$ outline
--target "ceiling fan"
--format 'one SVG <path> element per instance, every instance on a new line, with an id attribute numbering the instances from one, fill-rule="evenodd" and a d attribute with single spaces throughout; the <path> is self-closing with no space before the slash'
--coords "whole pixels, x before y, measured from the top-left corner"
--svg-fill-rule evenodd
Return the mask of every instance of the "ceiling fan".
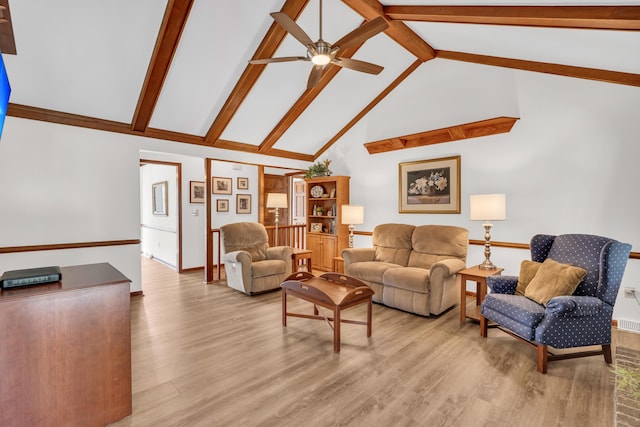
<path id="1" fill-rule="evenodd" d="M 379 17 L 368 22 L 347 34 L 332 45 L 322 39 L 322 0 L 318 0 L 320 4 L 319 23 L 319 38 L 315 43 L 295 21 L 283 12 L 274 12 L 270 14 L 277 23 L 307 48 L 307 56 L 295 56 L 249 60 L 250 64 L 263 64 L 294 61 L 311 61 L 314 65 L 310 73 L 307 85 L 309 89 L 314 87 L 318 84 L 323 70 L 328 64 L 332 64 L 353 70 L 377 75 L 383 70 L 382 66 L 350 58 L 343 58 L 336 56 L 340 51 L 361 43 L 386 29 L 388 25 L 384 18 Z"/>

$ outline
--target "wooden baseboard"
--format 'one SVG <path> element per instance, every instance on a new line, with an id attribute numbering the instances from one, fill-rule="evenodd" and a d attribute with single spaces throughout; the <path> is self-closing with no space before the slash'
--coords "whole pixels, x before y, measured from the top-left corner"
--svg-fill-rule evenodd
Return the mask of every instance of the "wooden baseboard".
<path id="1" fill-rule="evenodd" d="M 186 273 L 193 272 L 202 271 L 204 270 L 204 266 L 199 266 L 201 267 L 197 267 L 187 268 L 182 270 L 182 273 Z"/>
<path id="2" fill-rule="evenodd" d="M 143 291 L 141 290 L 139 291 L 134 291 L 130 293 L 130 295 L 133 299 L 133 297 L 144 296 Z"/>

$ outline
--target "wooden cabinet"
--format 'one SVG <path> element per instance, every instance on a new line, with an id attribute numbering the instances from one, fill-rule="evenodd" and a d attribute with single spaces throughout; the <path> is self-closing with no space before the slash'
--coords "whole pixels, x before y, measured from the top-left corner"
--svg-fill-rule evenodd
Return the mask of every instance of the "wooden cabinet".
<path id="1" fill-rule="evenodd" d="M 333 258 L 337 251 L 337 236 L 329 235 L 322 235 L 322 233 L 309 233 L 307 236 L 307 248 L 312 251 L 312 268 L 317 270 L 328 271 L 332 271 L 333 267 Z"/>
<path id="2" fill-rule="evenodd" d="M 305 179 L 306 185 L 307 206 L 306 213 L 307 248 L 312 251 L 312 267 L 317 270 L 328 271 L 333 270 L 333 258 L 340 255 L 342 250 L 348 246 L 348 224 L 341 224 L 341 206 L 349 203 L 349 176 L 329 176 Z"/>
<path id="3" fill-rule="evenodd" d="M 108 263 L 62 267 L 62 281 L 50 284 L 4 290 L 0 292 L 0 361 L 0 395 L 3 399 L 0 414 L 0 426 L 104 426 L 132 414 L 130 307 L 130 281 Z"/>

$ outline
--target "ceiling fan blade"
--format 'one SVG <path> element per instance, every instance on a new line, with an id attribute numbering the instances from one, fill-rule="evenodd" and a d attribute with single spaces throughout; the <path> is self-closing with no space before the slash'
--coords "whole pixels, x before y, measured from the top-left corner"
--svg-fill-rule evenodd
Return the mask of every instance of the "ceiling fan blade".
<path id="1" fill-rule="evenodd" d="M 298 24 L 293 20 L 289 16 L 283 12 L 274 12 L 270 14 L 276 22 L 286 30 L 290 34 L 299 41 L 305 46 L 309 46 L 315 44 L 312 40 Z"/>
<path id="2" fill-rule="evenodd" d="M 250 64 L 265 64 L 283 62 L 297 61 L 302 60 L 302 61 L 306 61 L 310 60 L 306 57 L 298 56 L 292 56 L 290 57 L 265 58 L 263 59 L 254 59 L 249 61 Z"/>
<path id="3" fill-rule="evenodd" d="M 344 36 L 332 45 L 335 50 L 339 50 L 354 46 L 388 28 L 388 23 L 381 16 L 366 23 Z"/>
<path id="4" fill-rule="evenodd" d="M 363 72 L 371 74 L 378 74 L 385 68 L 378 65 L 363 61 L 353 59 L 349 58 L 336 58 L 331 61 L 331 63 L 339 66 L 357 71 Z"/>
<path id="5" fill-rule="evenodd" d="M 309 76 L 308 80 L 307 89 L 310 89 L 316 86 L 320 80 L 322 73 L 324 67 L 321 65 L 315 65 L 312 69 Z"/>

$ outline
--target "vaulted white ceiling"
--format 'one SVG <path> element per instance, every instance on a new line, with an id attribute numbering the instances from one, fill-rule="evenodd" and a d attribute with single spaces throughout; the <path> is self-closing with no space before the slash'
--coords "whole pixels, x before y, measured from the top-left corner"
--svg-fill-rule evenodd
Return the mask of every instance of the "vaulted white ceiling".
<path id="1" fill-rule="evenodd" d="M 318 36 L 319 0 L 302 1 L 298 0 L 172 0 L 113 0 L 106 2 L 79 0 L 9 0 L 17 55 L 3 55 L 12 87 L 10 115 L 163 138 L 175 141 L 310 160 L 318 156 L 377 102 L 384 100 L 387 88 L 401 87 L 406 76 L 430 72 L 425 62 L 385 32 L 366 41 L 352 57 L 385 66 L 378 76 L 342 69 L 320 91 L 309 93 L 306 88 L 310 62 L 289 62 L 259 66 L 247 64 L 275 24 L 269 13 L 280 10 L 289 3 L 303 10 L 296 22 L 315 40 Z M 630 30 L 569 28 L 399 20 L 385 15 L 389 22 L 404 22 L 408 31 L 435 50 L 437 60 L 454 72 L 465 61 L 520 68 L 530 63 L 495 64 L 498 59 L 533 61 L 533 68 L 553 64 L 625 73 L 613 76 L 624 81 L 616 83 L 640 86 L 640 6 L 625 10 L 637 27 Z M 332 43 L 365 22 L 367 10 L 391 6 L 416 6 L 443 5 L 442 1 L 412 0 L 324 0 L 323 38 Z M 537 2 L 511 0 L 490 2 L 492 6 L 534 5 L 539 6 L 635 6 L 637 1 L 596 2 L 592 1 Z M 288 34 L 272 56 L 304 56 L 306 48 Z M 180 34 L 180 24 L 165 18 L 167 11 L 179 12 L 183 4 L 191 7 Z M 173 29 L 179 33 L 177 46 L 154 53 L 154 49 Z M 154 72 L 150 64 L 159 64 L 169 51 L 166 73 Z M 402 92 L 410 97 L 424 95 L 403 87 Z M 463 1 L 457 5 L 487 5 L 482 1 Z M 236 95 L 239 83 L 247 96 Z M 596 72 L 602 81 L 609 75 Z M 243 80 L 242 73 L 254 73 Z"/>

